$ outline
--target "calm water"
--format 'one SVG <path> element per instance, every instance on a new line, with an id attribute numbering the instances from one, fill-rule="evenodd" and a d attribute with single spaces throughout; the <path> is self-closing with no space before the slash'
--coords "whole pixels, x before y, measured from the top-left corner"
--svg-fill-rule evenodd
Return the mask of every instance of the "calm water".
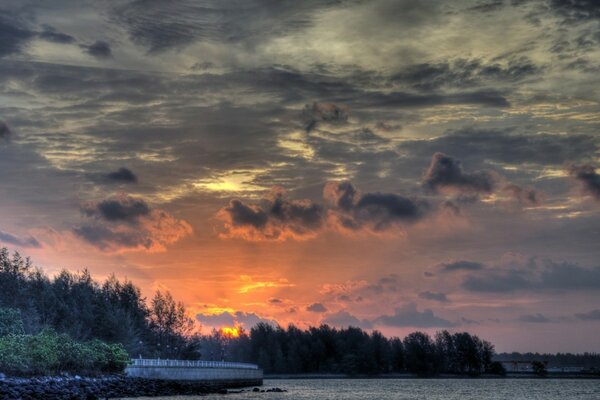
<path id="1" fill-rule="evenodd" d="M 285 393 L 246 393 L 222 395 L 212 395 L 201 397 L 192 396 L 166 397 L 160 399 L 182 400 L 187 399 L 218 400 L 244 400 L 248 399 L 265 400 L 408 400 L 472 400 L 489 399 L 498 400 L 502 399 L 517 400 L 568 400 L 573 399 L 600 400 L 600 380 L 549 380 L 503 379 L 446 380 L 442 379 L 427 380 L 415 379 L 398 379 L 340 380 L 336 379 L 318 380 L 264 380 L 263 389 L 278 387 L 289 391 Z"/>

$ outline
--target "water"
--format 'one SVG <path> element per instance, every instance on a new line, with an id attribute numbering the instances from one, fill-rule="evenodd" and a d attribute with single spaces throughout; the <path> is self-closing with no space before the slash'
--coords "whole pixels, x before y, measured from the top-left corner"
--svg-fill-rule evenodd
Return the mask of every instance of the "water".
<path id="1" fill-rule="evenodd" d="M 496 400 L 572 400 L 600 400 L 600 380 L 484 379 L 329 379 L 299 379 L 297 380 L 265 380 L 262 389 L 277 387 L 288 390 L 288 393 L 256 393 L 248 392 L 236 394 L 221 395 L 164 397 L 153 399 L 186 400 L 303 400 L 471 400 L 491 399 Z"/>

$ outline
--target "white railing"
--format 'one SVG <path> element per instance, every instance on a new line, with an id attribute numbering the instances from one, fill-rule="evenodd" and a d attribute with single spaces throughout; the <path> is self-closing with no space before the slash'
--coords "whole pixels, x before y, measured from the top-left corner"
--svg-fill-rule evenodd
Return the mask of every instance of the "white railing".
<path id="1" fill-rule="evenodd" d="M 179 360 L 157 359 L 138 359 L 131 359 L 131 366 L 154 367 L 182 367 L 205 368 L 220 368 L 243 369 L 258 369 L 258 366 L 254 364 L 233 362 L 212 361 L 190 360 Z"/>

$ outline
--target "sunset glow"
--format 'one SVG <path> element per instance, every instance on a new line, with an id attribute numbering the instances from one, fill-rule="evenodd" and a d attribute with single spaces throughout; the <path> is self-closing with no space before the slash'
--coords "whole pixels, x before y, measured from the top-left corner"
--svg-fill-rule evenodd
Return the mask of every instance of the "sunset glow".
<path id="1" fill-rule="evenodd" d="M 236 327 L 222 327 L 220 330 L 220 331 L 223 335 L 224 336 L 230 338 L 236 338 L 240 336 L 240 332 L 238 328 Z"/>

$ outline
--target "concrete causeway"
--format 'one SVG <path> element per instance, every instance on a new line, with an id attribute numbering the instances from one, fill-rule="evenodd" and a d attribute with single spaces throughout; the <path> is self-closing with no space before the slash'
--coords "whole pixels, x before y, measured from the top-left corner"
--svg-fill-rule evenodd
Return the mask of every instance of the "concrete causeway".
<path id="1" fill-rule="evenodd" d="M 205 384 L 211 386 L 232 388 L 236 387 L 261 386 L 263 382 L 263 371 L 254 364 L 230 362 L 206 361 L 171 360 L 155 359 L 132 359 L 130 364 L 125 371 L 128 376 L 139 378 L 178 381 L 192 381 Z"/>

